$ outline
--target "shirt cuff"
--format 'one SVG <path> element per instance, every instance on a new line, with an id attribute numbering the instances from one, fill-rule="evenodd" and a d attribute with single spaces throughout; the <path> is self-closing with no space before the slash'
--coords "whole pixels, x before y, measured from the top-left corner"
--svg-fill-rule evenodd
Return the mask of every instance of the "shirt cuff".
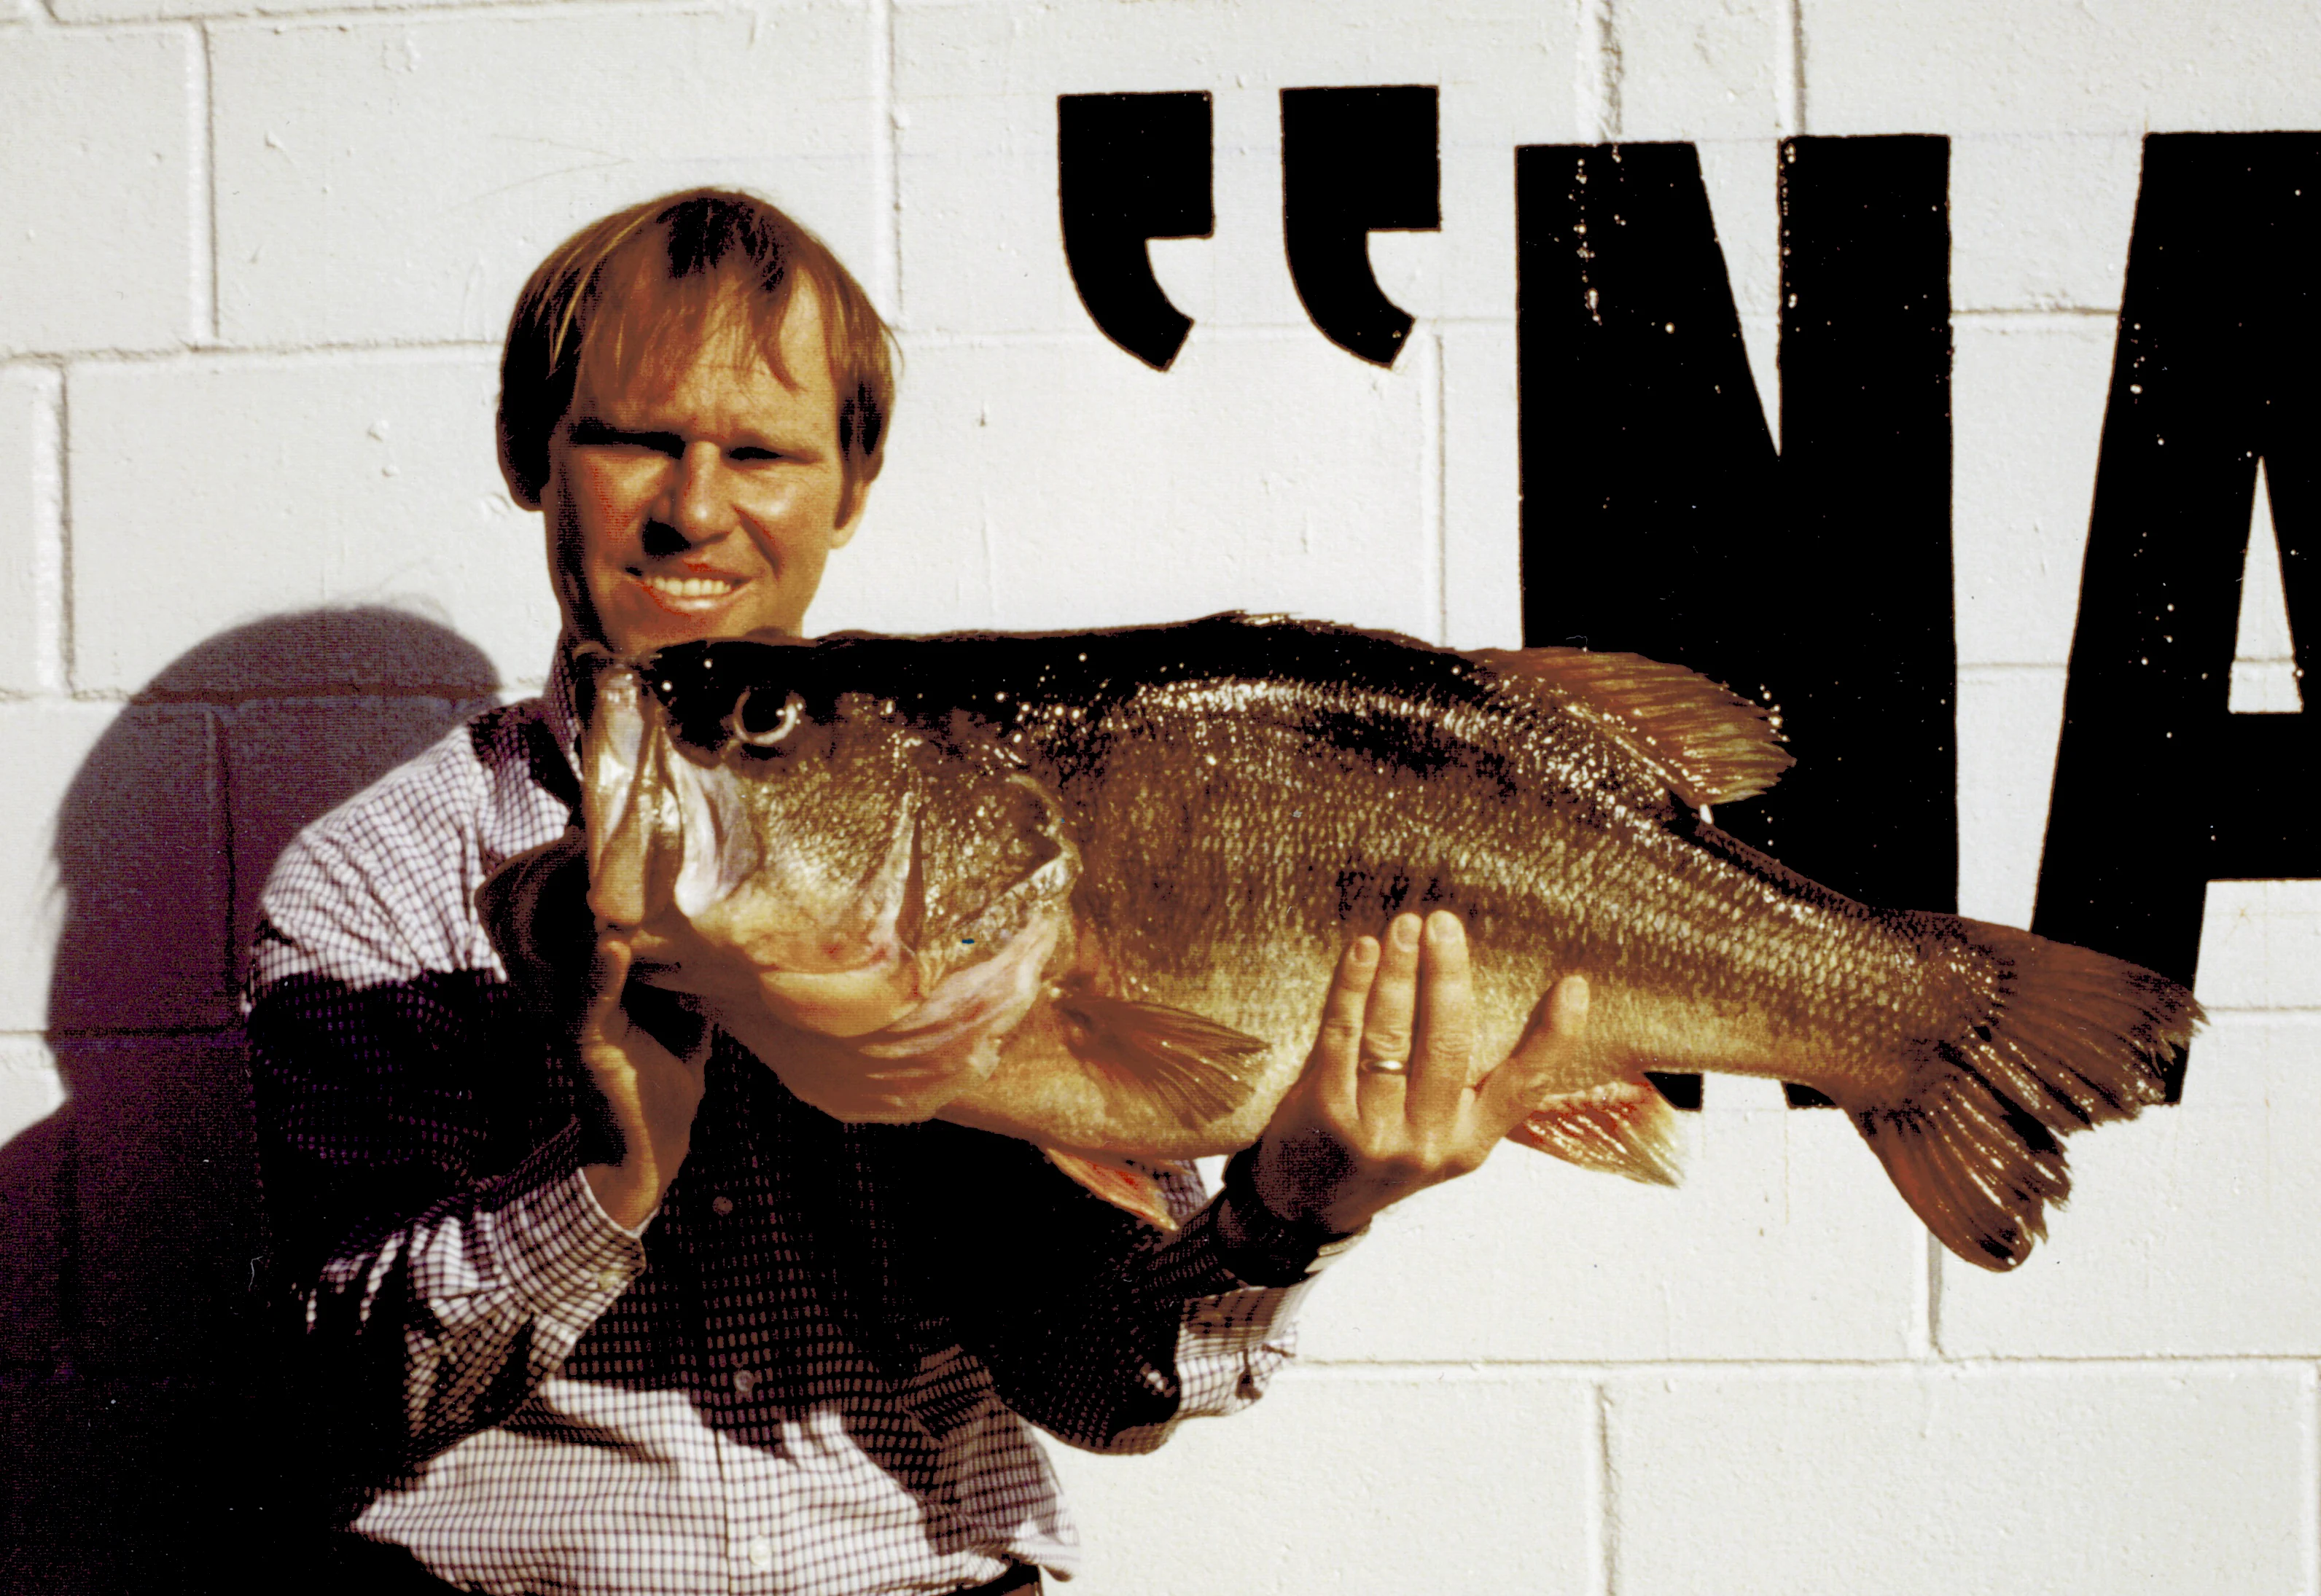
<path id="1" fill-rule="evenodd" d="M 1252 1147 L 1237 1153 L 1226 1167 L 1219 1195 L 1207 1211 L 1219 1259 L 1225 1270 L 1245 1287 L 1288 1287 L 1317 1275 L 1334 1259 L 1353 1247 L 1367 1234 L 1368 1226 L 1343 1236 L 1316 1223 L 1284 1220 L 1273 1213 L 1257 1194 L 1252 1182 L 1256 1148 Z"/>
<path id="2" fill-rule="evenodd" d="M 604 1210 L 575 1160 L 575 1145 L 567 1134 L 544 1146 L 506 1179 L 519 1192 L 497 1216 L 506 1276 L 516 1295 L 536 1313 L 552 1319 L 573 1317 L 584 1327 L 609 1306 L 647 1265 L 642 1229 L 633 1232 L 619 1225 Z"/>

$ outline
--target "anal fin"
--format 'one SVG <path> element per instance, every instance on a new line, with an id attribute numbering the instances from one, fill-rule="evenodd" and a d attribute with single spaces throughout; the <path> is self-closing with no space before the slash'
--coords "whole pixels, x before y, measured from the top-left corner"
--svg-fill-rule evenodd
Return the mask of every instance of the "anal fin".
<path id="1" fill-rule="evenodd" d="M 1044 1147 L 1047 1157 L 1059 1169 L 1091 1192 L 1165 1232 L 1172 1233 L 1179 1229 L 1157 1179 L 1147 1170 L 1128 1162 L 1097 1158 Z"/>
<path id="2" fill-rule="evenodd" d="M 1681 1182 L 1681 1145 L 1674 1109 L 1650 1081 L 1621 1080 L 1583 1092 L 1560 1097 L 1534 1111 L 1509 1132 L 1506 1138 L 1594 1171 L 1616 1174 L 1643 1183 L 1674 1187 Z"/>
<path id="3" fill-rule="evenodd" d="M 1145 1093 L 1191 1125 L 1219 1118 L 1241 1105 L 1252 1090 L 1259 1060 L 1270 1049 L 1268 1043 L 1229 1026 L 1182 1009 L 1087 993 L 1069 993 L 1055 1005 L 1064 1022 L 1066 1044 L 1074 1056 L 1116 1084 Z"/>

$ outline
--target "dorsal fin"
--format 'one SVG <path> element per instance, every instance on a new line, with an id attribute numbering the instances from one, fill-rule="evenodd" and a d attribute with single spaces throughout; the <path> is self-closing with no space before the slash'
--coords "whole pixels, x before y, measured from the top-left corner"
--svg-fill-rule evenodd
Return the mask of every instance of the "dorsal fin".
<path id="1" fill-rule="evenodd" d="M 1629 654 L 1559 648 L 1480 651 L 1467 656 L 1501 678 L 1556 691 L 1575 709 L 1627 746 L 1682 802 L 1695 808 L 1744 800 L 1766 791 L 1795 760 L 1778 744 L 1779 725 L 1769 711 L 1687 668 Z"/>

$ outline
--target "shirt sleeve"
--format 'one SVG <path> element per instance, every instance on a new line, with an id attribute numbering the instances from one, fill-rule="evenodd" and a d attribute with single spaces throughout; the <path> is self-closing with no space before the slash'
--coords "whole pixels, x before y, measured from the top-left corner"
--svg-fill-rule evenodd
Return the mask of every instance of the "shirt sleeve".
<path id="1" fill-rule="evenodd" d="M 1276 1276 L 1244 1256 L 1224 1198 L 1208 1202 L 1199 1175 L 1190 1168 L 1164 1165 L 1154 1171 L 1180 1228 L 1171 1236 L 1154 1232 L 1075 1191 L 1074 1200 L 1105 1211 L 1088 1228 L 1123 1240 L 1105 1261 L 1079 1272 L 1051 1270 L 1055 1283 L 969 1338 L 1011 1408 L 1064 1442 L 1089 1450 L 1131 1454 L 1155 1449 L 1188 1418 L 1229 1415 L 1254 1403 L 1294 1351 L 1294 1316 L 1324 1265 L 1350 1242 L 1314 1250 L 1288 1283 L 1253 1283 L 1236 1269 L 1269 1281 Z"/>
<path id="2" fill-rule="evenodd" d="M 642 1240 L 604 1213 L 580 1170 L 585 1152 L 571 1088 L 493 971 L 412 946 L 411 922 L 426 925 L 424 892 L 394 878 L 396 855 L 349 845 L 343 830 L 293 843 L 268 887 L 245 1015 L 272 1256 L 268 1296 L 294 1342 L 306 1412 L 328 1454 L 364 1474 L 393 1474 L 513 1412 L 644 1266 Z M 412 886 L 416 915 L 395 900 L 398 884 Z"/>

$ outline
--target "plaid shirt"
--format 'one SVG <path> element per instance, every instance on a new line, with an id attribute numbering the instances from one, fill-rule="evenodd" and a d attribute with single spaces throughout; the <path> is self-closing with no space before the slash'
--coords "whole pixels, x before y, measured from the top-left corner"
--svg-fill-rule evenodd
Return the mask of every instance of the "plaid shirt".
<path id="1" fill-rule="evenodd" d="M 440 1578 L 482 1591 L 841 1593 L 945 1591 L 989 1580 L 1017 1561 L 1072 1572 L 1078 1537 L 1030 1423 L 1094 1450 L 1150 1450 L 1184 1417 L 1232 1412 L 1254 1401 L 1289 1349 L 1288 1318 L 1303 1289 L 1244 1286 L 1191 1170 L 1161 1172 L 1183 1229 L 1167 1239 L 1080 1191 L 1026 1144 L 947 1125 L 844 1126 L 796 1102 L 771 1073 L 721 1036 L 685 1165 L 642 1233 L 614 1223 L 587 1186 L 589 1093 L 516 1002 L 472 906 L 476 886 L 506 857 L 559 837 L 569 822 L 575 718 L 560 672 L 547 696 L 485 713 L 299 836 L 265 888 L 246 1003 L 280 1312 L 298 1330 L 290 1351 L 325 1510 L 360 1537 L 406 1548 Z"/>

